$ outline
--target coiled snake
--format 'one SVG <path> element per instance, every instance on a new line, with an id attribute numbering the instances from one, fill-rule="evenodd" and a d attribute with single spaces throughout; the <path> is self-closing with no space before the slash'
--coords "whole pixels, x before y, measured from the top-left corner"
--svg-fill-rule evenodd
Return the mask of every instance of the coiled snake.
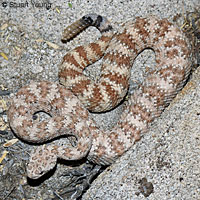
<path id="1" fill-rule="evenodd" d="M 154 17 L 141 18 L 125 23 L 122 31 L 114 34 L 112 27 L 106 18 L 95 14 L 89 14 L 74 23 L 65 30 L 63 37 L 64 40 L 69 40 L 88 26 L 96 26 L 102 35 L 97 41 L 86 45 L 75 48 L 64 56 L 63 61 L 59 67 L 59 78 L 62 85 L 46 81 L 36 82 L 32 82 L 28 85 L 20 89 L 12 101 L 8 114 L 10 125 L 17 136 L 27 141 L 35 143 L 42 143 L 56 137 L 63 135 L 74 135 L 77 140 L 76 146 L 68 147 L 52 144 L 39 146 L 32 152 L 27 169 L 27 173 L 29 177 L 35 179 L 40 177 L 55 166 L 58 158 L 62 158 L 68 160 L 76 160 L 87 156 L 87 159 L 95 163 L 103 165 L 108 165 L 112 163 L 132 146 L 148 128 L 148 126 L 154 119 L 160 115 L 165 108 L 182 88 L 190 72 L 191 66 L 191 56 L 189 43 L 187 39 L 181 31 L 167 20 Z M 130 76 L 130 71 L 136 56 L 146 48 L 152 48 L 156 56 L 156 65 L 154 70 L 149 73 L 146 79 L 133 94 L 129 98 L 122 115 L 117 125 L 110 130 L 103 131 L 99 130 L 92 119 L 88 116 L 88 111 L 99 112 L 110 110 L 121 102 L 126 94 L 128 89 L 128 83 Z M 89 65 L 102 57 L 101 76 L 98 82 L 93 81 L 83 74 L 83 70 Z M 34 120 L 33 115 L 41 110 L 52 116 L 45 120 L 41 121 Z"/>

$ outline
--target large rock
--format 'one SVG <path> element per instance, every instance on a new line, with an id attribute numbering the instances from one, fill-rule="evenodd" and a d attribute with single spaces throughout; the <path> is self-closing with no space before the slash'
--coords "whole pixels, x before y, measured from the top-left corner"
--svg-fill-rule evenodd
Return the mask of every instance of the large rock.
<path id="1" fill-rule="evenodd" d="M 156 120 L 150 129 L 139 142 L 138 142 L 114 164 L 101 174 L 94 182 L 92 186 L 83 197 L 83 199 L 116 199 L 138 199 L 136 200 L 145 199 L 147 195 L 149 199 L 171 199 L 182 199 L 196 199 L 194 200 L 200 199 L 200 190 L 199 186 L 200 182 L 200 106 L 200 67 L 193 74 L 192 78 L 165 111 L 160 118 Z"/>

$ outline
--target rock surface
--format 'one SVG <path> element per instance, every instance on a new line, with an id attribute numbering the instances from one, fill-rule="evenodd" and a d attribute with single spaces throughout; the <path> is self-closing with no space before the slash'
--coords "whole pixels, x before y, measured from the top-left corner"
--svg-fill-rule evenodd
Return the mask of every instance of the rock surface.
<path id="1" fill-rule="evenodd" d="M 93 199 L 107 199 L 111 200 L 122 199 L 141 200 L 148 196 L 148 200 L 163 199 L 174 199 L 178 200 L 189 199 L 193 200 L 200 199 L 200 190 L 199 186 L 200 182 L 200 169 L 199 165 L 200 159 L 200 100 L 200 67 L 193 74 L 192 78 L 161 116 L 160 118 L 156 120 L 151 128 L 140 141 L 135 144 L 131 149 L 114 164 L 101 174 L 94 182 L 92 186 L 83 197 L 84 200 Z"/>
<path id="2" fill-rule="evenodd" d="M 28 4 L 21 5 L 26 1 L 15 1 L 19 7 L 13 7 L 8 0 L 6 6 L 0 2 L 0 130 L 0 199 L 12 200 L 17 199 L 29 199 L 40 200 L 59 199 L 59 194 L 64 199 L 75 198 L 75 193 L 81 192 L 76 190 L 76 185 L 82 187 L 79 177 L 91 174 L 92 166 L 85 165 L 76 167 L 67 162 L 59 163 L 54 171 L 38 183 L 29 184 L 26 177 L 26 164 L 33 146 L 19 140 L 6 148 L 5 143 L 17 138 L 8 128 L 6 112 L 9 100 L 19 88 L 33 80 L 37 81 L 41 80 L 58 81 L 58 65 L 67 51 L 77 46 L 96 40 L 100 34 L 95 28 L 91 27 L 68 43 L 64 45 L 60 40 L 64 28 L 87 13 L 98 13 L 108 17 L 117 31 L 124 22 L 139 16 L 155 15 L 162 18 L 167 18 L 171 21 L 176 21 L 178 26 L 182 26 L 186 11 L 191 12 L 199 5 L 199 0 L 156 0 L 152 1 L 142 0 L 138 1 L 122 0 L 102 1 L 74 0 L 70 2 L 64 0 L 48 2 L 52 3 L 50 8 L 40 3 L 48 1 L 37 1 L 27 0 Z M 199 123 L 200 119 L 199 100 L 199 68 L 192 80 L 163 114 L 160 119 L 156 120 L 150 132 L 145 135 L 136 145 L 112 166 L 99 176 L 87 193 L 82 199 L 145 199 L 147 195 L 149 199 L 181 199 L 200 199 L 199 189 L 200 181 L 198 165 L 200 161 L 199 138 Z M 152 51 L 146 50 L 137 57 L 132 70 L 130 93 L 143 80 L 151 65 L 153 67 L 154 57 Z M 113 126 L 123 111 L 123 105 L 109 113 L 97 115 L 93 115 L 100 128 L 109 128 Z M 94 79 L 99 77 L 100 61 L 88 68 L 87 73 Z M 64 189 L 67 195 L 61 195 Z M 3 90 L 4 86 L 8 90 Z"/>

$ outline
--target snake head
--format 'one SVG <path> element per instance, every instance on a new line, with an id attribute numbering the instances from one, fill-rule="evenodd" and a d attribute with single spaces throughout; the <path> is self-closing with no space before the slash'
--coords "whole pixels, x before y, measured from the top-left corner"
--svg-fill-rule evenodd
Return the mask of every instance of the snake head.
<path id="1" fill-rule="evenodd" d="M 43 145 L 42 145 L 33 150 L 30 157 L 30 160 L 27 167 L 27 176 L 32 179 L 38 179 L 56 166 L 57 158 L 56 154 L 53 148 L 54 147 Z"/>

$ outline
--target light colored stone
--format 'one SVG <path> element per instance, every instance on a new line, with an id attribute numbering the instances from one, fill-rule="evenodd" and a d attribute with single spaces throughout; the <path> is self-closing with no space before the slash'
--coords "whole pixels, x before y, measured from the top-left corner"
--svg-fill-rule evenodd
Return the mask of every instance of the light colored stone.
<path id="1" fill-rule="evenodd" d="M 148 182 L 152 183 L 154 188 L 152 193 L 148 197 L 149 200 L 161 199 L 164 200 L 195 200 L 200 199 L 200 190 L 199 186 L 200 182 L 200 169 L 199 165 L 200 161 L 200 95 L 200 68 L 198 68 L 191 80 L 174 100 L 161 116 L 161 117 L 154 122 L 150 130 L 144 135 L 142 139 L 138 142 L 114 164 L 101 174 L 94 182 L 92 186 L 83 197 L 84 200 L 93 199 L 102 199 L 113 200 L 124 199 L 139 200 L 146 199 L 139 189 L 140 185 L 139 182 L 142 178 L 146 178 Z"/>

